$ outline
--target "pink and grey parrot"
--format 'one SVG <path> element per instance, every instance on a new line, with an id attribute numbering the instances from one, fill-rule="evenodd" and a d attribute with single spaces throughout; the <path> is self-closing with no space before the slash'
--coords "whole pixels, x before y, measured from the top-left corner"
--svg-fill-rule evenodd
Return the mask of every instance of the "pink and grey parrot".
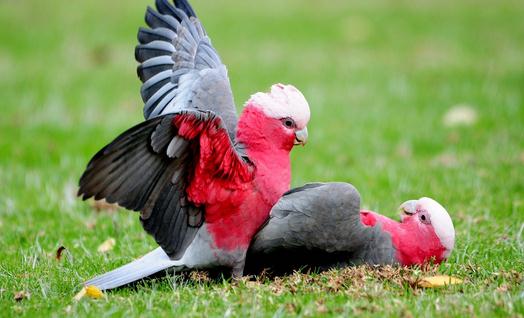
<path id="1" fill-rule="evenodd" d="M 360 195 L 352 185 L 345 183 L 313 183 L 287 192 L 272 209 L 269 220 L 254 238 L 247 257 L 246 272 L 256 273 L 266 268 L 274 272 L 286 272 L 304 267 L 326 268 L 344 266 L 354 264 L 386 264 L 415 265 L 433 261 L 439 263 L 448 258 L 454 246 L 455 233 L 452 221 L 448 213 L 438 202 L 426 197 L 405 202 L 400 207 L 402 213 L 401 223 L 371 211 L 360 210 Z"/>
<path id="2" fill-rule="evenodd" d="M 114 203 L 131 210 L 140 211 L 140 220 L 145 230 L 152 235 L 160 247 L 137 261 L 86 282 L 102 289 L 113 288 L 168 268 L 183 269 L 221 266 L 231 268 L 233 276 L 242 275 L 247 250 L 253 236 L 268 217 L 271 208 L 290 187 L 290 152 L 295 144 L 306 144 L 310 112 L 308 104 L 301 92 L 291 85 L 274 84 L 269 93 L 256 93 L 247 101 L 238 121 L 227 72 L 204 29 L 186 0 L 175 0 L 173 5 L 166 0 L 156 0 L 156 10 L 148 7 L 145 18 L 148 28 L 141 28 L 138 33 L 139 44 L 134 53 L 139 64 L 138 75 L 143 83 L 141 90 L 146 121 L 126 131 L 98 152 L 90 161 L 80 180 L 79 194 L 85 199 L 92 197 Z"/>

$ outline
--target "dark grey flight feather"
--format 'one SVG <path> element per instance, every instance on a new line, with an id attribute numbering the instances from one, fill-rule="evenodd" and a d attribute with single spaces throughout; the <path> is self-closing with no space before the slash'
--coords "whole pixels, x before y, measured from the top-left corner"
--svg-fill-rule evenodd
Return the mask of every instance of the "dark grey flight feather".
<path id="1" fill-rule="evenodd" d="M 248 252 L 246 264 L 246 272 L 255 273 L 267 267 L 275 272 L 283 272 L 301 268 L 303 266 L 324 268 L 329 267 L 363 263 L 374 264 L 390 264 L 395 263 L 395 251 L 391 243 L 390 235 L 382 231 L 379 226 L 371 227 L 364 226 L 360 220 L 360 196 L 358 192 L 352 185 L 345 183 L 313 183 L 289 191 L 282 197 L 272 209 L 269 220 L 254 238 Z"/>
<path id="2" fill-rule="evenodd" d="M 90 161 L 80 180 L 79 194 L 84 200 L 88 198 L 105 199 L 111 203 L 116 203 L 128 209 L 141 212 L 141 221 L 145 230 L 152 235 L 165 252 L 173 259 L 181 257 L 204 220 L 204 210 L 195 206 L 187 199 L 186 189 L 189 174 L 196 163 L 193 151 L 199 151 L 199 138 L 187 140 L 177 135 L 177 130 L 172 124 L 173 117 L 180 115 L 193 115 L 198 121 L 211 122 L 218 116 L 209 111 L 184 110 L 176 113 L 160 116 L 146 121 L 126 131 L 97 153 Z M 216 129 L 226 129 L 223 125 Z"/>
<path id="3" fill-rule="evenodd" d="M 135 58 L 140 64 L 137 70 L 138 75 L 143 84 L 141 88 L 141 93 L 144 103 L 144 115 L 146 119 L 185 109 L 211 110 L 221 117 L 233 142 L 236 131 L 237 119 L 236 110 L 226 69 L 200 22 L 189 4 L 186 0 L 175 0 L 173 5 L 167 0 L 156 0 L 156 10 L 148 7 L 145 18 L 148 28 L 140 28 L 138 34 L 139 45 L 135 48 Z"/>

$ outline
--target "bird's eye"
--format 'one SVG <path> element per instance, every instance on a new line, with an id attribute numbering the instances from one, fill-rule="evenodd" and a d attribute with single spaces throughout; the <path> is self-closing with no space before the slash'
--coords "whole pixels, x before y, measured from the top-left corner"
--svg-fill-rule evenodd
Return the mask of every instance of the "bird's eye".
<path id="1" fill-rule="evenodd" d="M 427 212 L 422 212 L 419 214 L 419 218 L 421 222 L 425 224 L 429 224 L 431 223 L 429 214 L 425 213 Z"/>
<path id="2" fill-rule="evenodd" d="M 283 125 L 287 128 L 295 128 L 296 126 L 296 125 L 293 119 L 289 118 L 284 118 L 281 120 Z"/>

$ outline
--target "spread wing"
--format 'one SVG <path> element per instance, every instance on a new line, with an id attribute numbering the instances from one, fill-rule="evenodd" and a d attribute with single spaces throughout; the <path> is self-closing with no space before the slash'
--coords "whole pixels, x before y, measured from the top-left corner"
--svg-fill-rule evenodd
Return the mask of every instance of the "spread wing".
<path id="1" fill-rule="evenodd" d="M 338 264 L 345 264 L 365 262 L 374 263 L 390 263 L 394 261 L 389 236 L 383 235 L 378 227 L 366 227 L 360 221 L 360 196 L 358 192 L 352 185 L 345 183 L 313 183 L 288 191 L 271 210 L 270 218 L 266 224 L 257 234 L 253 240 L 248 253 L 247 264 L 248 272 L 255 272 L 266 267 L 278 270 L 297 269 L 304 266 L 334 266 Z"/>
<path id="2" fill-rule="evenodd" d="M 198 177 L 194 174 L 196 167 L 204 168 L 215 178 L 226 180 L 231 187 L 251 179 L 253 170 L 249 160 L 236 150 L 230 140 L 225 127 L 220 117 L 209 111 L 184 110 L 150 119 L 126 131 L 97 153 L 90 161 L 80 180 L 79 194 L 85 199 L 92 197 L 98 200 L 104 198 L 111 203 L 116 203 L 128 209 L 142 212 L 140 216 L 144 229 L 154 237 L 156 241 L 172 259 L 179 259 L 193 239 L 205 217 L 204 202 L 194 204 L 186 191 L 188 186 Z"/>
<path id="3" fill-rule="evenodd" d="M 142 82 L 141 93 L 144 104 L 144 115 L 146 119 L 186 109 L 210 110 L 221 117 L 231 139 L 233 141 L 237 123 L 236 110 L 226 68 L 222 63 L 203 27 L 189 4 L 186 0 L 175 0 L 174 5 L 165 0 L 156 0 L 156 11 L 148 6 L 145 18 L 148 28 L 139 28 L 138 37 L 139 44 L 135 51 L 135 58 L 140 64 L 137 69 L 138 75 Z"/>

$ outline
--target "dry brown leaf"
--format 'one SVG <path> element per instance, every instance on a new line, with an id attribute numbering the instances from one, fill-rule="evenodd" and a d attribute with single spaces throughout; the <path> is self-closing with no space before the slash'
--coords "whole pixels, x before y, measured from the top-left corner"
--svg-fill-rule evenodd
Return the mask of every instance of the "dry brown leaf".
<path id="1" fill-rule="evenodd" d="M 29 299 L 31 295 L 29 292 L 25 291 L 18 291 L 14 296 L 14 300 L 18 302 L 23 300 L 24 299 Z"/>
<path id="2" fill-rule="evenodd" d="M 103 297 L 104 295 L 100 289 L 95 286 L 91 285 L 87 286 L 86 286 L 74 296 L 74 300 L 78 301 L 84 297 L 85 296 L 90 297 L 88 298 L 98 299 Z"/>
<path id="3" fill-rule="evenodd" d="M 96 220 L 92 220 L 94 221 L 88 221 L 84 222 L 84 226 L 85 225 L 87 229 L 91 230 L 95 228 L 96 224 Z"/>
<path id="4" fill-rule="evenodd" d="M 458 166 L 460 162 L 457 157 L 453 154 L 449 153 L 442 153 L 434 158 L 432 162 L 434 164 L 432 165 L 448 167 L 450 168 Z"/>
<path id="5" fill-rule="evenodd" d="M 56 254 L 56 260 L 59 261 L 61 260 L 63 252 L 67 249 L 63 246 L 61 246 L 57 249 Z"/>
<path id="6" fill-rule="evenodd" d="M 98 248 L 98 252 L 105 253 L 113 249 L 116 243 L 116 240 L 113 238 L 109 238 L 101 244 Z"/>
<path id="7" fill-rule="evenodd" d="M 246 281 L 245 283 L 246 287 L 251 288 L 256 288 L 260 286 L 260 284 L 258 282 L 254 281 Z"/>
<path id="8" fill-rule="evenodd" d="M 208 273 L 204 271 L 200 271 L 196 270 L 197 271 L 191 271 L 189 274 L 190 279 L 194 281 L 199 283 L 210 282 L 211 280 Z"/>
<path id="9" fill-rule="evenodd" d="M 113 204 L 109 203 L 104 199 L 100 200 L 91 200 L 90 202 L 90 206 L 97 212 L 101 212 L 105 211 L 109 212 L 113 212 L 117 211 L 119 207 L 117 204 Z"/>
<path id="10" fill-rule="evenodd" d="M 463 280 L 460 279 L 455 277 L 444 275 L 439 275 L 435 276 L 431 276 L 422 278 L 417 284 L 420 287 L 427 288 L 431 288 L 440 287 L 448 285 L 462 284 Z"/>
<path id="11" fill-rule="evenodd" d="M 324 314 L 328 312 L 328 309 L 323 300 L 319 300 L 316 302 L 317 308 L 317 312 L 321 314 Z"/>
<path id="12" fill-rule="evenodd" d="M 499 292 L 504 293 L 508 291 L 509 290 L 509 286 L 507 284 L 503 284 L 499 286 L 496 290 Z"/>

